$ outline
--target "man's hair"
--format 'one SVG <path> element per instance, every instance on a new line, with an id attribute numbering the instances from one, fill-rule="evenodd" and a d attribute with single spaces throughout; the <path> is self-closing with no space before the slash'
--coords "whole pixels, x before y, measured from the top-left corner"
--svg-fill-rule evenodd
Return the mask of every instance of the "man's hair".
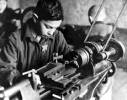
<path id="1" fill-rule="evenodd" d="M 59 0 L 39 0 L 35 8 L 34 12 L 35 16 L 39 19 L 37 20 L 63 20 L 63 9 Z"/>
<path id="2" fill-rule="evenodd" d="M 88 12 L 88 16 L 95 16 L 99 8 L 97 5 L 94 5 L 90 7 Z"/>

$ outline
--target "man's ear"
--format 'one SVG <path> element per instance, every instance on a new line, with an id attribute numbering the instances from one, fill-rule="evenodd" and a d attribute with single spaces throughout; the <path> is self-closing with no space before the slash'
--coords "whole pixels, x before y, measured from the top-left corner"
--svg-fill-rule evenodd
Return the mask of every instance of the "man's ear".
<path id="1" fill-rule="evenodd" d="M 35 13 L 33 13 L 33 19 L 34 23 L 37 23 L 38 21 L 38 15 Z"/>
<path id="2" fill-rule="evenodd" d="M 93 17 L 89 16 L 89 21 L 91 25 L 93 21 Z"/>

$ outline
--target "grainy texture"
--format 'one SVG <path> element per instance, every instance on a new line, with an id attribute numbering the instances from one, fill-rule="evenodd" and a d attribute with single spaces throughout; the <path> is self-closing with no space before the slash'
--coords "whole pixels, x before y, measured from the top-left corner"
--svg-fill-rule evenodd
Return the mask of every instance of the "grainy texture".
<path id="1" fill-rule="evenodd" d="M 102 1 L 100 0 L 60 0 L 62 3 L 64 10 L 65 19 L 64 23 L 73 24 L 83 25 L 87 25 L 89 24 L 87 15 L 89 7 L 93 5 L 94 4 L 98 4 Z M 123 59 L 118 62 L 117 64 L 120 68 L 117 72 L 115 76 L 114 84 L 113 89 L 113 100 L 127 100 L 127 94 L 126 96 L 127 90 L 127 72 L 126 74 L 127 68 L 127 53 L 126 51 Z M 107 9 L 107 14 L 108 16 L 107 21 L 109 21 L 114 22 L 116 19 L 125 1 L 126 0 L 105 0 L 105 4 L 104 5 Z M 127 28 L 127 7 L 126 7 L 119 20 L 117 26 L 123 28 Z M 21 0 L 20 3 L 21 1 L 20 7 L 24 9 L 24 8 L 35 5 L 37 0 Z M 127 52 L 127 30 L 127 29 L 120 29 L 120 34 L 121 40 L 124 44 Z M 13 7 L 17 7 L 18 6 L 11 2 L 15 2 L 18 0 L 10 0 L 10 4 L 9 5 Z"/>

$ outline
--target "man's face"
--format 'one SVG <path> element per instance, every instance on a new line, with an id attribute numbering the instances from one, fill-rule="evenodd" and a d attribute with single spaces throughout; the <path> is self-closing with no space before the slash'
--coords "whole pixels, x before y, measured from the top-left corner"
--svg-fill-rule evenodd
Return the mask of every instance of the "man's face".
<path id="1" fill-rule="evenodd" d="M 106 18 L 106 12 L 104 8 L 103 8 L 99 14 L 97 18 L 97 20 L 102 21 L 104 21 Z"/>
<path id="2" fill-rule="evenodd" d="M 104 22 L 106 18 L 106 13 L 105 8 L 102 8 L 98 15 L 96 19 L 96 21 L 103 21 Z M 90 21 L 93 22 L 97 13 L 99 8 L 94 8 L 95 12 L 92 12 L 94 13 L 90 16 L 88 17 L 90 17 Z"/>
<path id="3" fill-rule="evenodd" d="M 42 35 L 51 36 L 52 36 L 56 29 L 61 25 L 62 21 L 63 20 L 51 21 L 45 21 L 44 20 L 40 21 L 41 28 L 42 34 Z"/>
<path id="4" fill-rule="evenodd" d="M 5 0 L 0 0 L 0 13 L 4 13 L 3 12 L 5 9 L 7 5 L 7 1 Z"/>

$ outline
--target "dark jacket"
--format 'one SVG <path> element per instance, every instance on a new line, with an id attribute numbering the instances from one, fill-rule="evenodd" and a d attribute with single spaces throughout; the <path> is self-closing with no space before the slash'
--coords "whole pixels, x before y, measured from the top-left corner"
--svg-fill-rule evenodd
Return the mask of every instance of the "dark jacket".
<path id="1" fill-rule="evenodd" d="M 6 82 L 9 82 L 13 80 L 13 78 L 22 73 L 31 69 L 35 69 L 39 68 L 43 66 L 47 63 L 51 61 L 53 57 L 53 53 L 58 53 L 59 55 L 63 54 L 63 55 L 67 54 L 70 50 L 70 48 L 66 42 L 66 41 L 63 36 L 63 34 L 59 31 L 56 30 L 53 36 L 47 39 L 44 43 L 42 42 L 38 43 L 35 39 L 32 34 L 36 33 L 28 26 L 27 25 L 23 35 L 22 30 L 19 30 L 15 32 L 10 36 L 8 41 L 2 49 L 2 50 L 0 53 L 0 83 L 3 84 Z"/>

